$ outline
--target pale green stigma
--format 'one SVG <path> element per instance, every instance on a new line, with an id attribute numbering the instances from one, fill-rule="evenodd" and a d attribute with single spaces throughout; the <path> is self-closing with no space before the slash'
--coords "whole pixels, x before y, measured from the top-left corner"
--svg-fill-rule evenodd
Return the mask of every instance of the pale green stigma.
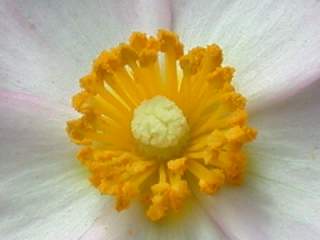
<path id="1" fill-rule="evenodd" d="M 134 115 L 131 124 L 131 131 L 139 146 L 139 149 L 145 154 L 150 157 L 160 159 L 165 159 L 173 157 L 179 153 L 186 142 L 189 131 L 189 127 L 186 118 L 181 110 L 174 102 L 163 96 L 157 96 L 142 102 L 134 111 Z"/>

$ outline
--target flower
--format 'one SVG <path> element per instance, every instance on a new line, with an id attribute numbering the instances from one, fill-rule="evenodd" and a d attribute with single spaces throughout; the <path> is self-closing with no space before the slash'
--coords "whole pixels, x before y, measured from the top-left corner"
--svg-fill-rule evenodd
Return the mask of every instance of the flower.
<path id="1" fill-rule="evenodd" d="M 64 2 L 30 1 L 2 1 L 0 9 L 3 19 L 0 23 L 1 65 L 0 97 L 1 165 L 1 204 L 0 237 L 9 239 L 179 239 L 316 239 L 320 232 L 319 220 L 319 132 L 319 91 L 320 61 L 316 53 L 320 51 L 319 5 L 317 1 L 297 1 L 238 1 L 232 2 L 200 1 L 141 1 L 137 2 L 111 1 L 104 3 L 89 1 Z M 248 99 L 248 110 L 250 117 L 250 124 L 259 130 L 259 137 L 246 148 L 249 165 L 246 174 L 246 181 L 239 187 L 224 187 L 211 198 L 196 192 L 179 216 L 153 223 L 146 219 L 139 206 L 133 206 L 120 213 L 113 210 L 113 202 L 105 196 L 100 196 L 87 180 L 88 174 L 74 158 L 76 150 L 68 141 L 63 130 L 67 120 L 76 117 L 69 105 L 69 98 L 76 90 L 76 80 L 88 72 L 88 60 L 94 58 L 101 49 L 109 48 L 124 40 L 133 31 L 142 31 L 154 34 L 157 28 L 166 28 L 176 31 L 188 49 L 197 46 L 205 46 L 214 42 L 219 44 L 224 51 L 225 65 L 233 66 L 237 71 L 233 81 L 237 90 Z"/>
<path id="2" fill-rule="evenodd" d="M 183 56 L 183 46 L 175 33 L 165 30 L 159 30 L 156 38 L 137 32 L 131 35 L 129 44 L 123 43 L 109 51 L 103 51 L 94 62 L 92 71 L 80 80 L 81 91 L 72 98 L 73 106 L 83 117 L 67 122 L 67 132 L 75 144 L 83 145 L 77 158 L 86 165 L 92 174 L 91 179 L 92 184 L 99 189 L 101 193 L 115 196 L 117 200 L 116 209 L 120 211 L 128 208 L 133 199 L 138 199 L 148 205 L 147 216 L 154 221 L 162 219 L 171 210 L 179 211 L 190 194 L 191 179 L 187 174 L 192 174 L 197 180 L 200 191 L 209 194 L 215 194 L 224 183 L 239 184 L 242 180 L 246 161 L 242 146 L 256 137 L 256 130 L 247 126 L 247 114 L 245 110 L 245 99 L 234 88 L 231 83 L 234 72 L 234 68 L 221 66 L 223 57 L 221 49 L 215 43 L 204 48 L 196 47 Z M 160 63 L 160 52 L 164 53 L 164 67 Z M 178 61 L 184 75 L 179 78 Z"/>

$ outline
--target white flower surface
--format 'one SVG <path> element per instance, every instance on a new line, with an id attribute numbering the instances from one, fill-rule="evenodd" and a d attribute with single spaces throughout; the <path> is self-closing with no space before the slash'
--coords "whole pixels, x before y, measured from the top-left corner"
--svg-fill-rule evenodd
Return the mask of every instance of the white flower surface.
<path id="1" fill-rule="evenodd" d="M 200 240 L 257 240 L 280 239 L 303 240 L 319 239 L 320 233 L 320 65 L 320 2 L 311 0 L 259 1 L 187 1 L 151 0 L 123 1 L 70 1 L 2 0 L 0 4 L 0 206 L 0 239 L 13 240 L 145 240 L 183 239 Z M 248 97 L 250 122 L 259 132 L 257 140 L 247 148 L 249 164 L 245 183 L 238 187 L 228 187 L 212 197 L 205 197 L 194 192 L 195 196 L 177 219 L 168 219 L 161 224 L 153 223 L 146 219 L 140 206 L 133 207 L 126 211 L 119 213 L 113 209 L 113 201 L 108 197 L 99 195 L 87 180 L 87 173 L 75 159 L 76 149 L 68 140 L 64 131 L 66 121 L 74 115 L 69 103 L 71 95 L 76 92 L 79 78 L 89 71 L 90 62 L 101 50 L 109 48 L 126 39 L 132 31 L 141 31 L 153 34 L 159 28 L 166 28 L 178 32 L 186 50 L 196 46 L 217 43 L 223 48 L 226 64 L 236 67 L 235 84 L 240 93 Z"/>

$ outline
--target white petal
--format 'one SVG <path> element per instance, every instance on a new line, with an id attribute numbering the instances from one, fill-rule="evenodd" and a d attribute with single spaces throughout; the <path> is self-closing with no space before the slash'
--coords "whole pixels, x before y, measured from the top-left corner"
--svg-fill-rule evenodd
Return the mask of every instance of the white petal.
<path id="1" fill-rule="evenodd" d="M 249 174 L 245 185 L 240 187 L 227 189 L 211 200 L 207 199 L 204 203 L 214 218 L 219 220 L 226 232 L 231 236 L 240 239 L 277 239 L 282 240 L 318 239 L 320 235 L 320 144 L 320 104 L 320 81 L 317 81 L 300 93 L 284 102 L 256 114 L 252 120 L 252 125 L 258 128 L 258 138 L 249 148 L 250 165 L 248 170 Z"/>
<path id="2" fill-rule="evenodd" d="M 272 1 L 268 0 L 258 1 L 253 0 L 227 1 L 219 1 L 201 0 L 199 1 L 174 1 L 174 28 L 181 36 L 187 48 L 209 44 L 215 42 L 223 47 L 225 54 L 225 64 L 235 66 L 236 72 L 235 83 L 243 94 L 248 97 L 251 109 L 256 109 L 265 105 L 286 97 L 320 77 L 320 59 L 317 55 L 320 51 L 320 13 L 320 2 L 315 0 L 308 1 L 298 0 Z"/>
<path id="3" fill-rule="evenodd" d="M 144 211 L 141 206 L 135 205 L 131 206 L 129 209 L 119 213 L 114 210 L 112 205 L 107 206 L 102 215 L 81 239 L 82 240 L 120 240 L 124 239 L 133 240 L 165 240 L 169 239 L 176 240 L 193 240 L 197 239 L 210 240 L 222 240 L 227 239 L 220 226 L 215 223 L 206 212 L 200 207 L 198 202 L 194 201 L 190 201 L 188 206 L 183 213 L 183 214 L 177 217 L 164 220 L 157 223 L 152 222 L 146 218 Z"/>
<path id="4" fill-rule="evenodd" d="M 121 0 L 111 1 L 86 0 L 58 1 L 42 1 L 30 0 L 24 1 L 9 0 L 0 2 L 0 12 L 1 16 L 0 27 L 0 37 L 1 54 L 0 63 L 1 67 L 0 76 L 0 87 L 12 90 L 23 90 L 27 92 L 48 97 L 64 102 L 69 102 L 70 95 L 78 89 L 78 79 L 89 72 L 92 60 L 103 50 L 113 47 L 121 41 L 126 41 L 132 31 L 142 31 L 152 33 L 160 27 L 170 27 L 170 9 L 167 1 L 146 0 L 140 1 L 125 1 Z"/>
<path id="5" fill-rule="evenodd" d="M 74 159 L 75 149 L 68 140 L 64 131 L 65 121 L 70 115 L 67 110 L 51 104 L 45 100 L 23 94 L 0 91 L 0 98 L 0 180 L 0 194 L 1 198 L 0 211 L 0 233 L 1 239 L 49 240 L 64 239 L 73 240 L 78 239 L 93 222 L 103 207 L 104 202 L 94 189 L 89 184 L 83 167 Z"/>

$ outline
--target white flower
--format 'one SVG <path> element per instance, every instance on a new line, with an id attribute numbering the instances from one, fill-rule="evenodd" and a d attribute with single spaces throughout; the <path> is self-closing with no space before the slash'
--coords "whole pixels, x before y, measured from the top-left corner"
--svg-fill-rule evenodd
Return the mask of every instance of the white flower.
<path id="1" fill-rule="evenodd" d="M 320 58 L 320 2 L 298 0 L 288 1 L 157 1 L 153 0 L 131 1 L 5 1 L 0 2 L 0 162 L 0 238 L 8 240 L 50 239 L 83 240 L 165 239 L 238 239 L 242 240 L 279 239 L 318 239 L 320 234 L 320 134 L 318 130 L 320 126 Z M 64 131 L 65 121 L 73 117 L 73 111 L 69 105 L 69 98 L 77 89 L 77 80 L 89 70 L 88 61 L 94 58 L 102 49 L 109 48 L 124 40 L 133 31 L 155 32 L 159 28 L 167 28 L 177 32 L 187 48 L 216 42 L 224 49 L 225 63 L 233 66 L 238 70 L 234 81 L 240 93 L 248 98 L 251 125 L 259 130 L 259 138 L 248 147 L 249 164 L 245 183 L 239 187 L 224 188 L 214 197 L 197 196 L 190 204 L 190 209 L 176 221 L 168 220 L 161 224 L 152 223 L 145 218 L 139 205 L 121 213 L 114 211 L 112 202 L 107 196 L 100 196 L 88 182 L 85 170 L 74 158 L 76 150 L 69 142 Z"/>

